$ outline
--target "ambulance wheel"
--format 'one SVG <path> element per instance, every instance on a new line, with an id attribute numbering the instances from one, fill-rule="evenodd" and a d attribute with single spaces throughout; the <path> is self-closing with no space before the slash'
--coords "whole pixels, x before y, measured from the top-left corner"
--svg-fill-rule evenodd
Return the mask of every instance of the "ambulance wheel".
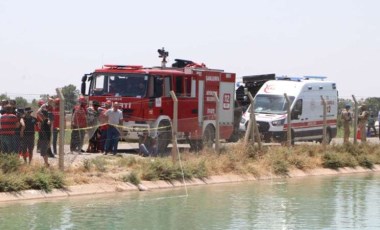
<path id="1" fill-rule="evenodd" d="M 213 126 L 212 125 L 208 125 L 205 130 L 203 135 L 202 142 L 203 147 L 212 148 L 214 142 L 215 136 L 215 130 Z"/>
<path id="2" fill-rule="evenodd" d="M 167 121 L 161 121 L 158 127 L 157 144 L 157 150 L 159 155 L 162 156 L 166 155 L 168 151 L 168 148 L 167 148 L 172 138 L 171 131 L 171 127 L 169 122 Z"/>

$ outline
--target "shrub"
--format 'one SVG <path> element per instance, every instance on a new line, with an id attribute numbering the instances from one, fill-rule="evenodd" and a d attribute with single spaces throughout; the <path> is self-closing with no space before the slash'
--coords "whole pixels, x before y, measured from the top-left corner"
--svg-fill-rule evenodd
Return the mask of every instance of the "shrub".
<path id="1" fill-rule="evenodd" d="M 360 156 L 358 158 L 359 165 L 365 168 L 373 169 L 374 168 L 374 164 L 370 158 L 364 155 Z"/>
<path id="2" fill-rule="evenodd" d="M 0 173 L 0 192 L 17 192 L 28 188 L 25 184 L 22 178 L 22 177 L 19 176 L 15 174 L 7 174 L 7 175 Z"/>
<path id="3" fill-rule="evenodd" d="M 281 160 L 275 160 L 272 165 L 273 172 L 277 175 L 287 175 L 289 172 L 288 166 L 289 168 L 288 162 Z"/>
<path id="4" fill-rule="evenodd" d="M 3 173 L 6 173 L 15 172 L 20 168 L 21 162 L 18 155 L 14 154 L 1 154 L 0 157 L 0 167 Z"/>
<path id="5" fill-rule="evenodd" d="M 141 181 L 137 173 L 138 172 L 133 171 L 132 172 L 128 174 L 123 176 L 122 179 L 122 181 L 127 182 L 129 182 L 137 186 L 137 185 L 141 183 Z"/>

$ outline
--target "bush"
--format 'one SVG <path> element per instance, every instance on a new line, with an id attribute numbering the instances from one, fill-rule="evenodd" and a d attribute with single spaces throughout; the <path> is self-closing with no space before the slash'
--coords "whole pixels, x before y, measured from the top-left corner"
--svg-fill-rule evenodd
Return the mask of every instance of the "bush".
<path id="1" fill-rule="evenodd" d="M 15 172 L 20 168 L 21 164 L 21 162 L 18 155 L 14 154 L 0 154 L 0 167 L 3 173 L 6 173 Z"/>
<path id="2" fill-rule="evenodd" d="M 358 159 L 359 165 L 365 168 L 373 169 L 374 168 L 374 164 L 370 158 L 366 156 L 362 155 L 363 156 L 359 156 Z"/>
<path id="3" fill-rule="evenodd" d="M 288 170 L 289 165 L 288 162 L 281 160 L 277 160 L 273 162 L 272 166 L 273 172 L 277 175 L 287 175 L 289 172 L 289 168 Z"/>
<path id="4" fill-rule="evenodd" d="M 0 192 L 15 192 L 23 190 L 28 188 L 21 177 L 15 174 L 7 174 L 7 175 L 0 173 Z"/>
<path id="5" fill-rule="evenodd" d="M 125 182 L 129 182 L 137 186 L 137 185 L 141 183 L 141 181 L 137 173 L 138 172 L 133 171 L 132 172 L 128 174 L 123 176 L 122 179 Z"/>

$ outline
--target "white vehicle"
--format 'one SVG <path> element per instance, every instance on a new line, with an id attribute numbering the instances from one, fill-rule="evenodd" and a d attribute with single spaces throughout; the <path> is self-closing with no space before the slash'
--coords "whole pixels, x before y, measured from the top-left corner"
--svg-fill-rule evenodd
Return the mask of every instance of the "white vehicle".
<path id="1" fill-rule="evenodd" d="M 284 94 L 286 93 L 290 100 L 291 118 L 292 142 L 297 141 L 322 141 L 323 133 L 323 103 L 321 97 L 322 95 L 327 103 L 327 139 L 329 143 L 332 138 L 336 136 L 337 131 L 338 93 L 334 82 L 325 81 L 325 77 L 303 77 L 299 78 L 277 77 L 277 80 L 271 80 L 266 82 L 260 89 L 255 97 L 254 109 L 259 130 L 262 137 L 266 142 L 275 141 L 281 142 L 286 140 L 287 136 L 287 104 Z M 247 127 L 250 116 L 251 109 L 249 109 L 244 113 L 239 126 L 239 131 L 245 131 Z"/>

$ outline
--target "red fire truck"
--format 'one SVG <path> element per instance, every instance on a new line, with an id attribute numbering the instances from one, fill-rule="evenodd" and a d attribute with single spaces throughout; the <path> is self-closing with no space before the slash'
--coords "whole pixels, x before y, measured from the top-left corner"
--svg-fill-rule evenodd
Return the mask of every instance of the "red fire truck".
<path id="1" fill-rule="evenodd" d="M 170 91 L 174 92 L 178 99 L 178 128 L 177 137 L 178 141 L 187 141 L 193 149 L 200 149 L 206 145 L 211 147 L 215 138 L 216 122 L 216 101 L 214 97 L 215 91 L 219 98 L 219 109 L 220 139 L 229 139 L 234 130 L 234 115 L 235 73 L 228 73 L 221 70 L 208 68 L 203 64 L 197 64 L 191 61 L 176 59 L 171 68 L 165 66 L 168 53 L 164 53 L 159 57 L 163 57 L 162 65 L 158 67 L 145 67 L 138 65 L 104 65 L 101 69 L 97 69 L 92 73 L 84 75 L 82 79 L 81 93 L 88 97 L 89 101 L 98 101 L 103 104 L 108 100 L 120 103 L 124 118 L 123 131 L 123 139 L 136 141 L 145 129 L 152 138 L 157 138 L 159 153 L 165 152 L 172 136 L 173 100 L 170 95 Z"/>

